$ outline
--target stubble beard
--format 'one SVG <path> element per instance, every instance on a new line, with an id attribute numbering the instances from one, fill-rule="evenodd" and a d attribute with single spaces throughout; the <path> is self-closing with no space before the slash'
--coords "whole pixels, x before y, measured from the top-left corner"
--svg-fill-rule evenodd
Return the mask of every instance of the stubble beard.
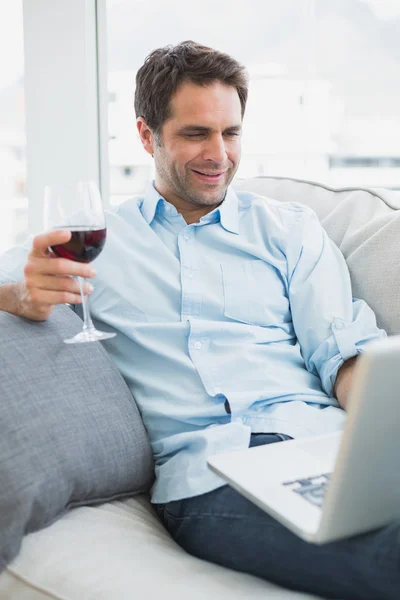
<path id="1" fill-rule="evenodd" d="M 190 169 L 186 169 L 183 177 L 173 165 L 168 165 L 164 157 L 159 157 L 156 161 L 156 168 L 159 175 L 167 184 L 173 192 L 176 195 L 189 204 L 200 207 L 208 206 L 206 207 L 218 206 L 224 199 L 228 188 L 237 170 L 237 166 L 227 173 L 227 178 L 223 186 L 215 190 L 210 189 L 209 191 L 204 190 L 200 191 L 191 181 L 191 174 Z"/>
<path id="2" fill-rule="evenodd" d="M 232 178 L 228 176 L 223 185 L 215 186 L 216 190 L 211 187 L 211 185 L 209 190 L 205 189 L 201 190 L 194 185 L 191 181 L 191 174 L 188 170 L 185 175 L 184 181 L 182 181 L 177 172 L 176 174 L 176 178 L 185 195 L 183 196 L 186 201 L 197 206 L 217 206 L 224 200 L 226 192 Z"/>

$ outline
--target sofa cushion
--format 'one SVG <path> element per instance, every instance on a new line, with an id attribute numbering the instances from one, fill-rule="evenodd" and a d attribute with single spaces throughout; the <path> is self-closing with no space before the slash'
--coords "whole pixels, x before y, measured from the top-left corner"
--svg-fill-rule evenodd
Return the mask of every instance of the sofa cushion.
<path id="1" fill-rule="evenodd" d="M 281 201 L 299 202 L 312 208 L 316 213 L 329 236 L 341 250 L 346 260 L 352 281 L 353 295 L 366 301 L 375 312 L 378 325 L 391 335 L 400 334 L 400 304 L 398 300 L 400 285 L 400 191 L 382 189 L 350 188 L 335 189 L 319 183 L 280 177 L 259 177 L 235 181 L 235 189 L 249 191 Z"/>
<path id="2" fill-rule="evenodd" d="M 81 507 L 70 511 L 62 518 L 48 528 L 25 537 L 20 555 L 0 576 L 0 600 L 115 600 L 135 599 L 158 600 L 162 598 L 181 600 L 312 600 L 315 596 L 289 591 L 250 575 L 239 573 L 191 556 L 179 547 L 162 526 L 148 500 L 144 495 L 138 495 L 131 499 L 109 503 L 96 507 Z"/>
<path id="3" fill-rule="evenodd" d="M 58 306 L 47 322 L 32 322 L 0 311 L 0 572 L 18 553 L 24 534 L 38 530 L 51 523 L 72 507 L 104 502 L 115 498 L 128 496 L 149 488 L 153 480 L 153 461 L 150 445 L 138 410 L 126 384 L 100 343 L 69 345 L 63 344 L 63 339 L 77 333 L 83 324 L 68 306 Z"/>

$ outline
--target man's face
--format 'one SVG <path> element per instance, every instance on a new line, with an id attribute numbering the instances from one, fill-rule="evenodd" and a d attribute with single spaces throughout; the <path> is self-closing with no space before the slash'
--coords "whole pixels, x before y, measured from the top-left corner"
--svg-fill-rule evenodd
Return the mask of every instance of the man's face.
<path id="1" fill-rule="evenodd" d="M 226 190 L 238 168 L 241 150 L 241 105 L 236 89 L 217 82 L 205 87 L 187 82 L 180 86 L 171 101 L 171 116 L 163 125 L 159 144 L 155 143 L 153 149 L 156 171 L 156 188 L 167 200 L 178 206 L 187 207 L 213 207 L 223 200 Z"/>

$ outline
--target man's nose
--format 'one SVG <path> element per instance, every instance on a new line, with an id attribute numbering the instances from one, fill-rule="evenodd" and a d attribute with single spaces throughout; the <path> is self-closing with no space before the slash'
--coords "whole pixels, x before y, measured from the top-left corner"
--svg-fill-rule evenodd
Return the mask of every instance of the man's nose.
<path id="1" fill-rule="evenodd" d="M 227 158 L 227 154 L 225 146 L 225 142 L 222 135 L 215 135 L 208 140 L 203 152 L 203 160 L 212 160 L 218 163 L 224 163 Z"/>

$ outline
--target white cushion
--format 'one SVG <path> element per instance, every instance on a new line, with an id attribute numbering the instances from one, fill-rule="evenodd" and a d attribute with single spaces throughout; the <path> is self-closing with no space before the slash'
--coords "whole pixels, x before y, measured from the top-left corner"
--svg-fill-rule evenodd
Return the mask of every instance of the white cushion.
<path id="1" fill-rule="evenodd" d="M 209 600 L 213 599 L 250 600 L 312 600 L 313 596 L 288 591 L 257 578 L 220 567 L 188 555 L 172 539 L 160 523 L 146 496 L 138 495 L 131 499 L 104 504 L 97 507 L 81 507 L 72 510 L 61 519 L 45 529 L 25 537 L 20 555 L 0 576 L 0 600 L 47 600 L 55 598 L 59 600 L 158 600 L 162 599 L 179 600 Z"/>
<path id="2" fill-rule="evenodd" d="M 333 189 L 318 183 L 278 177 L 259 177 L 250 179 L 236 180 L 234 189 L 250 191 L 284 202 L 293 201 L 307 205 L 315 211 L 328 234 L 344 254 L 351 276 L 354 296 L 365 300 L 375 312 L 379 326 L 392 335 L 400 333 L 400 305 L 399 301 L 400 279 L 400 192 L 384 189 L 350 188 Z"/>

